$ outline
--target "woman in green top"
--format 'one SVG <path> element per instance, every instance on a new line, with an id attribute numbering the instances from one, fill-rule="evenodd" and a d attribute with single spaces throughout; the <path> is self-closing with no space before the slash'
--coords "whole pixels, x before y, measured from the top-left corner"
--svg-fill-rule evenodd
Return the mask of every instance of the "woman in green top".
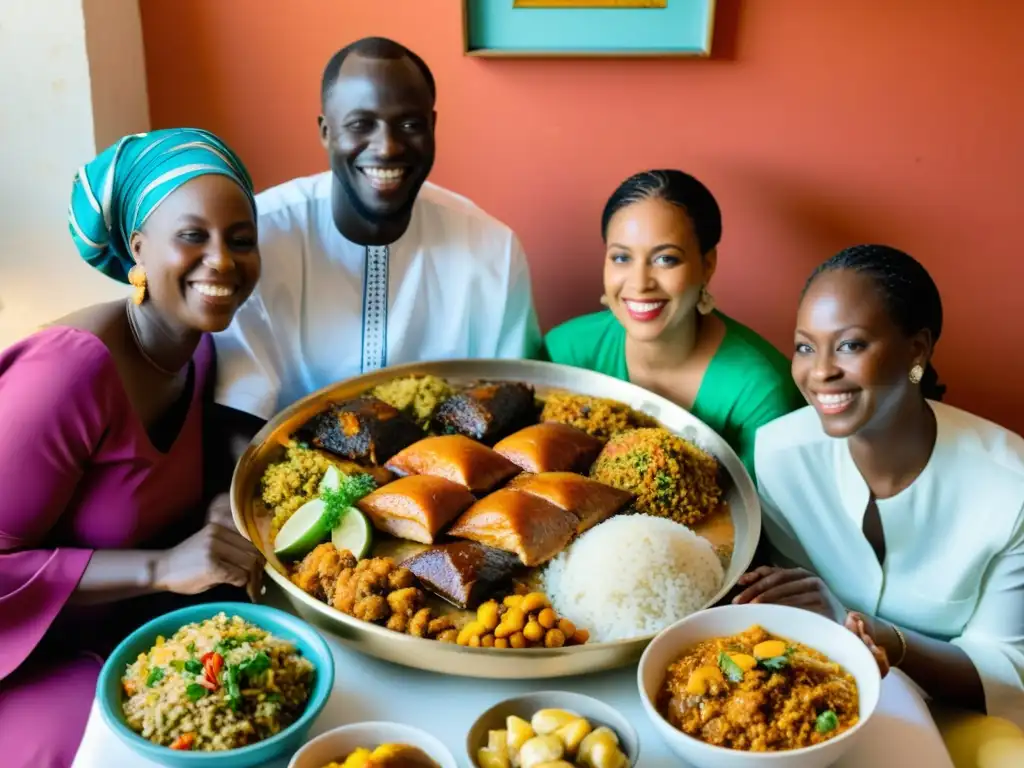
<path id="1" fill-rule="evenodd" d="M 551 361 L 602 372 L 634 383 L 678 403 L 719 433 L 736 451 L 753 478 L 754 435 L 758 427 L 805 404 L 791 380 L 789 360 L 757 333 L 714 309 L 714 301 L 707 287 L 714 273 L 721 230 L 721 211 L 711 192 L 697 179 L 676 169 L 638 173 L 621 184 L 607 202 L 602 217 L 602 232 L 606 245 L 603 303 L 609 310 L 573 319 L 551 331 L 545 341 Z"/>

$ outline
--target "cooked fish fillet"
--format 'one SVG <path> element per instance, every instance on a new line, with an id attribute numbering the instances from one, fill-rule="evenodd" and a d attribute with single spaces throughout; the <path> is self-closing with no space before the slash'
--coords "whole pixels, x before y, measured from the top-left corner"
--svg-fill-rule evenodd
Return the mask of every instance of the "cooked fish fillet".
<path id="1" fill-rule="evenodd" d="M 423 431 L 409 418 L 393 407 L 373 397 L 361 397 L 333 404 L 313 417 L 296 431 L 296 437 L 315 447 L 352 461 L 374 465 L 383 464 L 396 453 L 423 437 Z"/>
<path id="2" fill-rule="evenodd" d="M 426 474 L 441 477 L 464 486 L 477 495 L 486 493 L 503 484 L 521 470 L 517 466 L 487 446 L 461 435 L 447 435 L 423 439 L 401 451 L 386 464 L 387 468 L 400 475 Z"/>
<path id="3" fill-rule="evenodd" d="M 537 496 L 574 515 L 579 522 L 575 530 L 578 535 L 624 509 L 635 497 L 630 493 L 572 472 L 549 472 L 535 475 L 524 474 L 514 478 L 507 487 Z"/>
<path id="4" fill-rule="evenodd" d="M 512 489 L 505 488 L 489 495 L 474 504 L 458 519 L 449 531 L 450 536 L 468 539 L 516 554 L 524 565 L 532 567 L 543 564 L 562 551 L 572 538 L 578 524 L 576 516 L 537 496 Z"/>
<path id="5" fill-rule="evenodd" d="M 432 547 L 403 563 L 417 578 L 423 586 L 449 602 L 463 609 L 475 608 L 494 591 L 510 580 L 517 570 L 524 566 L 515 554 L 481 544 L 475 541 L 463 540 Z"/>
<path id="6" fill-rule="evenodd" d="M 450 434 L 461 434 L 490 445 L 521 428 L 537 422 L 538 414 L 533 388 L 518 382 L 484 383 L 463 391 L 448 399 L 438 407 L 434 419 L 437 430 Z"/>
<path id="7" fill-rule="evenodd" d="M 566 471 L 586 472 L 599 454 L 603 446 L 600 440 L 572 426 L 553 422 L 530 425 L 495 444 L 495 450 L 526 471 L 534 473 Z"/>
<path id="8" fill-rule="evenodd" d="M 428 475 L 414 475 L 397 480 L 371 493 L 357 503 L 357 507 L 368 515 L 375 528 L 398 538 L 431 545 L 440 532 L 459 515 L 471 506 L 476 500 L 467 488 L 444 478 Z"/>

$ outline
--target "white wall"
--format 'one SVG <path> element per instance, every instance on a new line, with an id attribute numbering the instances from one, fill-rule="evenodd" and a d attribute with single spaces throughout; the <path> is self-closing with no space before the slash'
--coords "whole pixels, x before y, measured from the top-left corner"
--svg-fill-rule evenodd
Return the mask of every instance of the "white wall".
<path id="1" fill-rule="evenodd" d="M 77 168 L 123 133 L 148 129 L 148 103 L 146 99 L 142 39 L 137 0 L 83 0 L 50 0 L 0 0 L 0 255 L 0 348 L 80 306 L 127 295 L 127 288 L 93 271 L 80 260 L 68 234 L 67 211 L 72 179 Z"/>

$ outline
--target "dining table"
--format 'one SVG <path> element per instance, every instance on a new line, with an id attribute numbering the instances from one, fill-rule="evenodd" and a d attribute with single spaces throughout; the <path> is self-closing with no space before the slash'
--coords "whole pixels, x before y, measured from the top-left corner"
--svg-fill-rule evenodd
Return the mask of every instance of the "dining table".
<path id="1" fill-rule="evenodd" d="M 466 736 L 476 719 L 493 704 L 522 693 L 557 690 L 580 693 L 594 697 L 617 709 L 633 724 L 641 740 L 637 768 L 687 768 L 655 731 L 640 701 L 636 664 L 616 670 L 571 677 L 548 679 L 497 680 L 442 675 L 393 664 L 359 653 L 328 632 L 321 632 L 336 661 L 333 694 L 310 730 L 309 738 L 342 725 L 370 721 L 393 721 L 417 727 L 441 739 L 464 768 L 475 768 L 466 749 Z M 891 766 L 920 766 L 924 768 L 954 768 L 926 702 L 914 683 L 898 670 L 893 670 L 883 681 L 879 703 L 859 738 L 834 768 L 881 768 Z M 71 768 L 155 768 L 159 765 L 133 752 L 106 723 L 94 701 L 85 733 Z M 293 613 L 289 603 L 277 587 L 269 584 L 262 602 Z M 265 768 L 287 768 L 289 757 L 266 764 Z"/>

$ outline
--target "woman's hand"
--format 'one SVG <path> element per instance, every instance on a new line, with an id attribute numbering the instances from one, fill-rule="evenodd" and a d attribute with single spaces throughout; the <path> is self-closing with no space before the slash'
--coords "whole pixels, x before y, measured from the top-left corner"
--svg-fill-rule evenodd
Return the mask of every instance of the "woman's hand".
<path id="1" fill-rule="evenodd" d="M 227 584 L 246 589 L 254 603 L 258 598 L 262 576 L 263 559 L 259 551 L 246 539 L 237 532 L 232 521 L 228 496 L 224 494 L 214 499 L 208 511 L 206 526 L 177 546 L 162 553 L 156 564 L 155 585 L 160 590 L 189 595 L 200 593 L 218 585 Z"/>
<path id="2" fill-rule="evenodd" d="M 802 608 L 822 615 L 839 623 L 844 623 L 847 611 L 818 576 L 802 568 L 786 569 L 763 566 L 741 575 L 737 584 L 748 587 L 733 599 L 733 604 L 754 603 L 772 603 Z"/>
<path id="3" fill-rule="evenodd" d="M 868 617 L 856 612 L 850 612 L 845 621 L 845 627 L 858 636 L 869 649 L 878 664 L 882 679 L 888 674 L 890 667 L 887 652 L 876 643 L 874 636 L 875 630 L 874 622 Z"/>

